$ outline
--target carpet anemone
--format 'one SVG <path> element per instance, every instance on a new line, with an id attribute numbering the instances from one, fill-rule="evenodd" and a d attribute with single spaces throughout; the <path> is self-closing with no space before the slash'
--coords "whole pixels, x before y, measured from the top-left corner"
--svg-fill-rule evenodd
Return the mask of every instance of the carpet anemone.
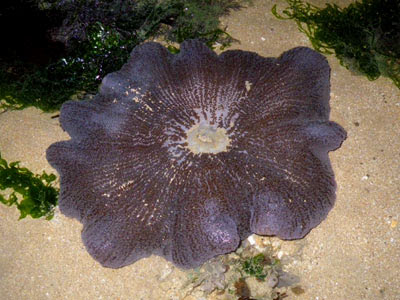
<path id="1" fill-rule="evenodd" d="M 214 256 L 234 251 L 251 233 L 277 236 L 283 239 L 300 239 L 324 219 L 334 204 L 336 184 L 327 152 L 337 149 L 346 137 L 346 132 L 337 124 L 329 120 L 330 69 L 325 57 L 309 48 L 300 47 L 289 50 L 277 58 L 265 58 L 251 52 L 233 50 L 217 55 L 199 41 L 191 40 L 183 43 L 179 54 L 171 54 L 160 44 L 149 42 L 135 48 L 129 60 L 120 70 L 105 77 L 99 92 L 92 100 L 67 102 L 61 107 L 60 118 L 61 126 L 71 136 L 70 140 L 54 143 L 47 151 L 47 159 L 61 176 L 60 210 L 64 215 L 78 219 L 83 224 L 82 239 L 89 253 L 105 267 L 118 268 L 153 254 L 162 256 L 183 268 L 197 267 Z"/>

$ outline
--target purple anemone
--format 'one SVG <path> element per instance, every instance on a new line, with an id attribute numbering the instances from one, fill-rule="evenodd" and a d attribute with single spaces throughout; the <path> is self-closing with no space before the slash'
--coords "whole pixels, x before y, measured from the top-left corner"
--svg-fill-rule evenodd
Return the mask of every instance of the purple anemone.
<path id="1" fill-rule="evenodd" d="M 104 266 L 114 268 L 122 267 L 152 254 L 161 255 L 178 266 L 186 268 L 198 266 L 214 256 L 234 251 L 244 239 L 252 233 L 263 235 L 275 235 L 283 239 L 298 239 L 303 237 L 326 217 L 334 203 L 336 185 L 327 152 L 339 148 L 347 133 L 336 123 L 329 121 L 330 69 L 326 59 L 320 54 L 308 48 L 300 47 L 289 50 L 277 58 L 265 58 L 251 52 L 233 50 L 217 55 L 199 41 L 191 40 L 183 43 L 179 54 L 171 54 L 160 44 L 149 42 L 135 48 L 128 62 L 118 71 L 106 76 L 97 95 L 90 101 L 70 101 L 61 106 L 60 123 L 72 139 L 52 144 L 47 151 L 47 159 L 59 173 L 61 178 L 60 209 L 64 215 L 78 219 L 83 225 L 82 238 L 89 253 Z"/>

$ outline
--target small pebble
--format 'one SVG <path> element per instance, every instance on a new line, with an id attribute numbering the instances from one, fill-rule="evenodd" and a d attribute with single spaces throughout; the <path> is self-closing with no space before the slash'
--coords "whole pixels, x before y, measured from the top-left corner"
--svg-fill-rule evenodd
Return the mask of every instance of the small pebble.
<path id="1" fill-rule="evenodd" d="M 254 236 L 255 235 L 251 235 L 247 238 L 249 239 L 247 239 L 250 244 L 251 245 L 255 245 L 256 243 Z"/>
<path id="2" fill-rule="evenodd" d="M 390 226 L 392 228 L 396 228 L 398 224 L 398 221 L 396 220 L 392 220 Z"/>
<path id="3" fill-rule="evenodd" d="M 277 286 L 278 282 L 278 277 L 273 273 L 271 273 L 268 277 L 268 278 L 267 282 L 269 287 L 273 288 Z"/>

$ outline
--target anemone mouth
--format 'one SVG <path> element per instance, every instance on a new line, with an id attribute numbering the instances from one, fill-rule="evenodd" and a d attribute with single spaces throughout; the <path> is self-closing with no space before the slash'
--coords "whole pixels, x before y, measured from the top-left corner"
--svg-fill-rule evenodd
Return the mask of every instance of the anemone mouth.
<path id="1" fill-rule="evenodd" d="M 187 149 L 196 154 L 206 153 L 211 154 L 216 154 L 222 152 L 227 152 L 230 144 L 230 139 L 228 136 L 226 129 L 222 128 L 206 123 L 201 122 L 193 126 L 186 131 L 186 137 Z"/>

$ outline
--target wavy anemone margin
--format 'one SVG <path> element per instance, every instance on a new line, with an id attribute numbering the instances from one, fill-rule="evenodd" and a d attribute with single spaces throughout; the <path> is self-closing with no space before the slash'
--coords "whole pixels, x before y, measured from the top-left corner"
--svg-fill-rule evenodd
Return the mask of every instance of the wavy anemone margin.
<path id="1" fill-rule="evenodd" d="M 61 212 L 67 216 L 78 219 L 83 225 L 82 238 L 88 252 L 105 267 L 116 268 L 123 267 L 152 254 L 160 255 L 182 268 L 197 267 L 212 257 L 233 251 L 252 233 L 277 236 L 288 240 L 302 238 L 325 218 L 334 204 L 336 184 L 327 152 L 338 149 L 346 137 L 345 129 L 329 120 L 330 67 L 322 55 L 308 48 L 300 47 L 289 50 L 277 58 L 265 58 L 251 52 L 233 50 L 217 55 L 199 41 L 191 40 L 183 43 L 179 54 L 171 54 L 160 44 L 149 42 L 135 48 L 128 62 L 118 71 L 107 75 L 103 80 L 99 93 L 90 101 L 68 101 L 61 107 L 60 124 L 72 139 L 52 144 L 47 151 L 47 160 L 60 173 L 61 187 L 59 205 Z"/>

